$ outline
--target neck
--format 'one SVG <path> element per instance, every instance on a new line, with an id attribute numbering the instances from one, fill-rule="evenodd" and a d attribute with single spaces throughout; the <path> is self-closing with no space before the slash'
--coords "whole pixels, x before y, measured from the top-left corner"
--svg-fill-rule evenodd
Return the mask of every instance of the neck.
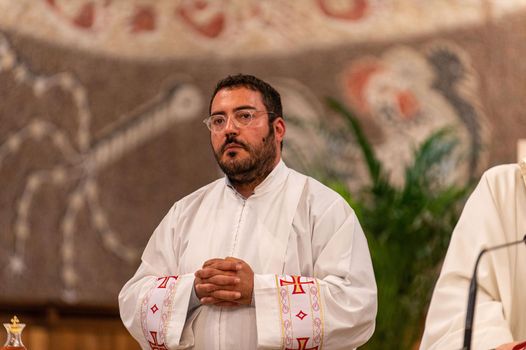
<path id="1" fill-rule="evenodd" d="M 242 176 L 229 177 L 229 181 L 239 194 L 241 194 L 245 198 L 249 198 L 254 192 L 255 188 L 267 178 L 267 177 L 277 165 L 281 159 L 278 157 L 272 166 L 261 170 L 258 174 L 254 176 L 249 178 Z"/>
<path id="2" fill-rule="evenodd" d="M 232 181 L 231 179 L 231 182 L 233 186 L 239 194 L 241 194 L 245 199 L 250 197 L 254 192 L 255 187 L 260 183 L 254 184 L 245 184 L 237 183 L 236 185 L 235 181 Z"/>

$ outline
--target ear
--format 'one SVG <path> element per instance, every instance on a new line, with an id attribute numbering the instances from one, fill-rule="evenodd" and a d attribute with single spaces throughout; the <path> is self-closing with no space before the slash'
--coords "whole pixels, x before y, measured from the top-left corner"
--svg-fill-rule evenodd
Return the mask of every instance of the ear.
<path id="1" fill-rule="evenodd" d="M 281 117 L 279 117 L 274 120 L 273 125 L 275 136 L 276 141 L 280 144 L 285 135 L 286 131 L 286 125 L 284 119 Z"/>

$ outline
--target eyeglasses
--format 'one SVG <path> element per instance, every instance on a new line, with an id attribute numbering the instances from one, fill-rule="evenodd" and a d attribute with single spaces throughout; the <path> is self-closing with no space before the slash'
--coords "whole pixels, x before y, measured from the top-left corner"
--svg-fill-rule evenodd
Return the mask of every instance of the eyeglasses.
<path id="1" fill-rule="evenodd" d="M 232 121 L 237 128 L 249 126 L 252 122 L 256 118 L 258 114 L 275 114 L 272 112 L 261 111 L 246 109 L 238 110 L 233 113 L 233 117 Z M 228 121 L 228 116 L 221 114 L 214 114 L 203 120 L 203 123 L 207 126 L 210 131 L 215 133 L 220 132 L 225 129 Z"/>

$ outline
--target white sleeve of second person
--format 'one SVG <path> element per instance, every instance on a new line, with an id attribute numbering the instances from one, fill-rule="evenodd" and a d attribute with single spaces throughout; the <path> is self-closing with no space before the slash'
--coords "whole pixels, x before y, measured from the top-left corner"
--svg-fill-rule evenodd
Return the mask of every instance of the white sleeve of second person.
<path id="1" fill-rule="evenodd" d="M 441 273 L 434 291 L 427 317 L 423 338 L 420 346 L 420 350 L 449 349 L 460 349 L 463 342 L 469 285 L 477 255 L 483 247 L 503 243 L 503 228 L 497 204 L 492 192 L 488 178 L 485 174 L 467 202 L 457 225 L 454 230 Z M 477 301 L 472 338 L 472 349 L 489 349 L 513 341 L 509 326 L 504 318 L 504 311 L 499 294 L 507 292 L 504 285 L 497 287 L 497 274 L 505 273 L 505 270 L 497 272 L 500 264 L 493 260 L 508 252 L 503 251 L 498 254 L 486 254 L 480 264 L 478 271 L 478 288 Z M 499 267 L 503 269 L 507 269 L 506 265 Z"/>

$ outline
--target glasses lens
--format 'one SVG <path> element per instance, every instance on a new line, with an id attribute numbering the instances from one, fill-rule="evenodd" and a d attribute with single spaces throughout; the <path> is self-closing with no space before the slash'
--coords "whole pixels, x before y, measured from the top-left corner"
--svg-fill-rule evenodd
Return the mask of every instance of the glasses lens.
<path id="1" fill-rule="evenodd" d="M 221 115 L 213 115 L 208 118 L 208 120 L 207 125 L 211 131 L 220 131 L 225 127 L 226 123 L 226 117 Z"/>
<path id="2" fill-rule="evenodd" d="M 237 110 L 233 115 L 233 122 L 236 127 L 241 127 L 248 126 L 253 120 L 256 116 L 257 111 L 253 110 Z M 220 132 L 226 127 L 228 119 L 227 115 L 212 115 L 203 121 L 211 131 L 216 132 Z"/>
<path id="3" fill-rule="evenodd" d="M 235 112 L 234 117 L 237 124 L 240 125 L 246 126 L 250 124 L 250 123 L 253 119 L 255 115 L 255 111 L 251 110 L 240 110 Z"/>

